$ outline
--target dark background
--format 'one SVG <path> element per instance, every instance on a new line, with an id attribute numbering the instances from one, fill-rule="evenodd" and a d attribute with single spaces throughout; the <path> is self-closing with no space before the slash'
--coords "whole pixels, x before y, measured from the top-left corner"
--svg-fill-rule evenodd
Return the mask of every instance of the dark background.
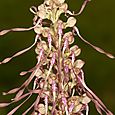
<path id="1" fill-rule="evenodd" d="M 81 33 L 87 40 L 96 45 L 115 55 L 115 0 L 92 0 L 87 6 L 84 12 L 80 16 L 76 17 L 78 21 L 77 25 L 80 29 Z M 80 57 L 81 58 L 86 62 L 85 66 L 84 67 L 85 77 L 87 84 L 102 100 L 107 107 L 114 113 L 115 111 L 115 60 L 110 59 L 108 58 L 104 55 L 97 52 L 91 48 L 91 47 L 84 43 L 76 37 L 76 41 L 77 45 L 82 48 L 82 53 Z M 0 30 L 5 29 L 16 27 L 28 27 L 32 26 L 32 22 L 33 14 L 29 12 L 29 8 L 33 5 L 37 6 L 38 5 L 44 0 L 0 0 Z M 2 96 L 2 92 L 13 88 L 21 85 L 26 78 L 25 77 L 21 78 L 19 75 L 20 71 L 27 70 L 35 65 L 36 61 L 34 50 L 34 47 L 33 49 L 26 53 L 14 59 L 8 63 L 6 64 L 0 65 L 0 102 L 9 100 L 12 96 Z M 6 35 L 0 37 L 0 61 L 1 61 L 6 57 L 13 55 L 16 52 L 25 48 L 29 46 L 33 43 L 35 35 L 33 31 L 29 31 L 31 32 L 12 32 Z M 78 10 L 83 0 L 65 0 L 68 2 L 70 10 Z M 95 109 L 93 104 L 91 102 L 90 107 L 90 115 L 98 115 L 98 114 Z M 6 113 L 12 108 L 10 105 L 9 107 L 1 109 L 0 107 L 0 115 L 6 115 Z M 15 114 L 17 115 L 21 115 L 20 111 L 24 111 L 22 109 Z"/>

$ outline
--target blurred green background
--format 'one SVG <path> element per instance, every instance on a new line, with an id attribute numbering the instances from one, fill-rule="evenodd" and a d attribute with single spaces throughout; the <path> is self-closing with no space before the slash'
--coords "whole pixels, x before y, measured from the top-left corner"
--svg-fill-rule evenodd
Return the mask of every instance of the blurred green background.
<path id="1" fill-rule="evenodd" d="M 87 6 L 84 12 L 80 16 L 76 17 L 78 21 L 77 25 L 79 28 L 83 37 L 89 41 L 94 44 L 98 46 L 115 55 L 115 0 L 92 0 Z M 82 53 L 80 57 L 81 58 L 86 62 L 85 67 L 84 65 L 85 79 L 86 81 L 88 86 L 95 92 L 109 109 L 115 114 L 115 60 L 110 59 L 92 49 L 91 47 L 84 43 L 76 37 L 76 41 L 77 45 L 82 48 Z M 5 29 L 16 27 L 28 27 L 32 26 L 32 22 L 33 14 L 29 12 L 29 8 L 33 5 L 37 6 L 38 5 L 44 1 L 42 0 L 0 0 L 0 30 Z M 36 55 L 34 52 L 34 47 L 33 49 L 26 53 L 14 59 L 10 62 L 6 64 L 0 65 L 0 102 L 9 100 L 12 96 L 2 96 L 2 92 L 13 88 L 21 85 L 26 78 L 26 77 L 21 78 L 19 75 L 20 71 L 27 70 L 35 65 L 36 61 Z M 16 52 L 25 48 L 29 46 L 33 43 L 35 35 L 33 31 L 29 31 L 31 32 L 12 32 L 6 35 L 0 37 L 0 60 L 1 62 L 4 58 L 12 55 Z M 83 1 L 84 0 L 66 0 L 69 5 L 70 10 L 78 10 Z M 0 110 L 0 115 L 6 115 L 7 113 L 13 106 L 9 106 L 9 107 L 1 109 Z M 98 115 L 98 114 L 95 109 L 93 104 L 91 102 L 90 107 L 90 115 Z M 21 115 L 20 111 L 24 111 L 21 109 L 14 115 Z"/>

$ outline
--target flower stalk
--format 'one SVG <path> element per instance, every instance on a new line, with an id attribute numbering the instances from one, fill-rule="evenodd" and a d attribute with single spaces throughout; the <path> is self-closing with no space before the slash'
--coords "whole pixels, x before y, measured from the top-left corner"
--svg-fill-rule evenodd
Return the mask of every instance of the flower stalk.
<path id="1" fill-rule="evenodd" d="M 113 113 L 109 111 L 103 103 L 87 86 L 84 79 L 84 73 L 82 67 L 84 66 L 85 62 L 78 58 L 82 50 L 76 45 L 71 46 L 74 42 L 74 36 L 77 35 L 80 39 L 100 53 L 104 54 L 110 58 L 115 58 L 112 54 L 108 53 L 87 41 L 82 37 L 76 24 L 76 20 L 75 16 L 81 14 L 90 0 L 84 0 L 79 12 L 78 13 L 72 12 L 68 9 L 68 4 L 63 0 L 45 0 L 42 4 L 37 7 L 33 6 L 29 9 L 34 15 L 33 22 L 33 26 L 28 28 L 17 28 L 6 30 L 0 31 L 0 36 L 4 35 L 9 32 L 14 31 L 28 31 L 33 30 L 36 34 L 34 42 L 31 46 L 23 50 L 16 53 L 12 56 L 7 58 L 0 62 L 1 65 L 8 62 L 12 59 L 26 52 L 36 45 L 35 52 L 37 56 L 37 64 L 31 70 L 21 72 L 20 75 L 23 76 L 28 73 L 32 73 L 23 84 L 19 87 L 3 93 L 3 95 L 16 94 L 14 98 L 8 103 L 0 103 L 0 108 L 8 106 L 13 103 L 15 103 L 25 98 L 26 98 L 22 103 L 10 111 L 7 115 L 13 115 L 24 103 L 30 99 L 32 95 L 37 95 L 34 103 L 26 110 L 21 115 L 25 115 L 29 113 L 29 111 L 33 110 L 32 115 L 73 115 L 77 114 L 82 115 L 89 115 L 89 102 L 93 101 L 95 105 L 98 112 L 102 115 L 102 111 L 106 113 L 106 115 L 113 115 Z M 68 21 L 63 22 L 60 18 L 60 14 L 64 14 Z M 64 32 L 68 27 L 72 29 L 72 31 Z M 29 86 L 31 82 L 34 85 L 30 88 Z M 27 91 L 25 94 L 25 90 Z M 85 111 L 85 113 L 82 112 Z"/>

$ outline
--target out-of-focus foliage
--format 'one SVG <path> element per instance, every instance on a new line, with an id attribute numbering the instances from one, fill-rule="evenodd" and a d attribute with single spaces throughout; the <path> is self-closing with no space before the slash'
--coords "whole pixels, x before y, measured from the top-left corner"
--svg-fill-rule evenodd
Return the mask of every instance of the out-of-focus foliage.
<path id="1" fill-rule="evenodd" d="M 104 0 L 92 0 L 87 6 L 82 15 L 76 17 L 78 21 L 78 26 L 81 30 L 81 34 L 89 41 L 94 44 L 114 54 L 115 55 L 114 50 L 115 52 L 115 36 L 114 31 L 115 21 L 114 23 L 115 17 L 115 13 L 114 15 L 115 7 L 114 8 L 115 1 L 113 0 L 106 1 Z M 115 100 L 114 102 L 115 92 L 114 90 L 115 88 L 114 84 L 115 80 L 115 75 L 114 71 L 115 65 L 115 61 L 106 57 L 106 56 L 101 54 L 97 52 L 87 45 L 85 44 L 76 37 L 76 42 L 82 49 L 82 53 L 81 57 L 86 63 L 84 67 L 86 81 L 87 81 L 88 86 L 90 86 L 93 90 L 104 102 L 110 110 L 114 112 L 115 108 Z M 29 7 L 33 5 L 37 6 L 44 1 L 40 0 L 29 0 L 25 1 L 21 0 L 0 0 L 0 30 L 8 28 L 17 27 L 28 27 L 32 25 L 33 13 L 32 15 L 29 11 Z M 5 97 L 2 96 L 2 92 L 13 88 L 20 85 L 23 81 L 21 81 L 25 78 L 22 79 L 18 74 L 19 73 L 23 70 L 27 70 L 33 66 L 34 66 L 36 58 L 35 59 L 34 49 L 30 51 L 21 56 L 14 59 L 10 62 L 8 64 L 0 65 L 0 101 L 5 101 Z M 18 51 L 27 47 L 31 44 L 34 39 L 34 32 L 32 31 L 30 32 L 20 32 L 10 33 L 4 36 L 0 37 L 0 61 L 4 59 L 3 58 L 11 56 L 13 53 Z M 80 6 L 83 1 L 84 0 L 66 0 L 69 5 L 70 10 L 79 10 Z M 2 109 L 0 110 L 0 114 L 5 115 L 6 115 L 7 111 L 9 111 L 7 107 L 6 109 Z M 94 110 L 96 109 L 91 109 L 91 114 L 95 115 L 98 113 Z M 6 101 L 9 97 L 6 97 Z"/>

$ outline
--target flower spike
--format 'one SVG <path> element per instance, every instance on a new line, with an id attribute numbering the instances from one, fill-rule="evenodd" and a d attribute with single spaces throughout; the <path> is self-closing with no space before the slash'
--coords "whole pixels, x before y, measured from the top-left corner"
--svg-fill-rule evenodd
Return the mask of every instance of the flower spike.
<path id="1" fill-rule="evenodd" d="M 7 58 L 0 62 L 0 64 L 7 63 L 13 58 L 18 56 L 26 52 L 35 46 L 36 46 L 35 50 L 37 62 L 36 62 L 35 66 L 28 70 L 20 73 L 21 76 L 28 74 L 26 73 L 31 73 L 27 78 L 22 84 L 22 85 L 7 92 L 3 92 L 3 95 L 14 94 L 16 95 L 10 100 L 11 101 L 6 103 L 2 102 L 0 104 L 0 108 L 8 106 L 17 102 L 22 101 L 22 102 L 12 109 L 7 115 L 12 115 L 26 103 L 32 96 L 35 97 L 34 102 L 28 106 L 27 110 L 25 110 L 20 114 L 24 115 L 31 114 L 28 112 L 32 112 L 31 115 L 85 115 L 89 115 L 89 104 L 91 101 L 94 103 L 98 113 L 101 115 L 103 111 L 108 115 L 114 115 L 107 108 L 99 98 L 95 95 L 92 90 L 86 86 L 83 69 L 85 62 L 78 58 L 81 53 L 81 48 L 78 47 L 78 44 L 74 45 L 75 38 L 74 37 L 75 33 L 77 33 L 78 37 L 87 44 L 94 48 L 97 51 L 104 54 L 110 58 L 115 58 L 114 56 L 95 46 L 86 40 L 81 36 L 79 31 L 76 25 L 77 21 L 75 17 L 81 14 L 84 10 L 87 4 L 90 0 L 84 0 L 84 1 L 78 13 L 71 12 L 68 8 L 68 4 L 63 0 L 45 0 L 42 4 L 37 7 L 33 6 L 30 8 L 30 12 L 32 12 L 34 16 L 33 21 L 33 26 L 29 28 L 16 28 L 0 31 L 0 36 L 4 35 L 12 31 L 25 31 L 34 30 L 36 36 L 33 44 L 29 47 L 23 50 L 16 53 L 12 56 Z M 66 18 L 66 22 L 60 19 L 61 14 L 65 14 Z M 67 17 L 66 14 L 70 14 L 70 17 Z M 69 32 L 68 30 L 69 27 Z"/>

